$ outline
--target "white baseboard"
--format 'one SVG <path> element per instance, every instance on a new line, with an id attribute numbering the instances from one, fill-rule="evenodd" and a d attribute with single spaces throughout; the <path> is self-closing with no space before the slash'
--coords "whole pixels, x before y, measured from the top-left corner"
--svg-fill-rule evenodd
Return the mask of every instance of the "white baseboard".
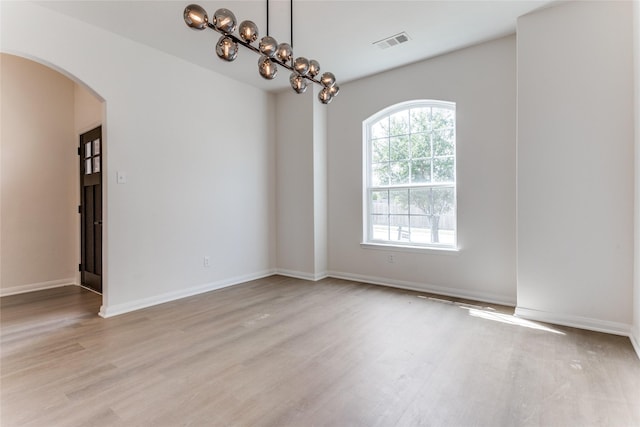
<path id="1" fill-rule="evenodd" d="M 453 297 L 468 299 L 511 306 L 516 306 L 515 302 L 512 298 L 500 295 L 459 289 L 448 288 L 421 283 L 404 281 L 333 271 L 317 274 L 313 274 L 283 269 L 272 269 L 247 275 L 230 278 L 185 289 L 112 306 L 102 306 L 99 313 L 101 317 L 107 318 L 164 303 L 270 276 L 276 274 L 305 280 L 316 281 L 329 277 L 422 292 L 426 292 Z M 628 336 L 636 353 L 640 359 L 640 331 L 634 331 L 630 325 L 620 323 L 559 313 L 555 313 L 521 307 L 516 307 L 515 312 L 516 316 L 531 320 L 624 336 Z M 77 285 L 75 278 L 63 279 L 24 285 L 0 289 L 0 297 L 71 285 Z"/>
<path id="2" fill-rule="evenodd" d="M 0 297 L 24 293 L 59 287 L 73 285 L 77 285 L 75 277 L 51 281 L 36 283 L 23 285 L 5 288 L 0 288 Z"/>
<path id="3" fill-rule="evenodd" d="M 215 282 L 207 283 L 184 289 L 120 304 L 108 306 L 102 305 L 98 314 L 103 318 L 107 318 L 172 301 L 240 284 L 250 281 L 270 276 L 275 274 L 275 270 L 266 270 L 264 271 L 230 278 Z"/>
<path id="4" fill-rule="evenodd" d="M 635 351 L 639 359 L 640 359 L 640 330 L 638 330 L 632 327 L 632 331 L 629 335 L 630 340 Z"/>
<path id="5" fill-rule="evenodd" d="M 517 301 L 513 297 L 491 293 L 474 291 L 465 289 L 453 288 L 432 285 L 425 283 L 412 282 L 386 278 L 382 278 L 334 271 L 329 271 L 328 276 L 330 277 L 379 285 L 421 292 L 431 293 L 446 296 L 466 299 L 515 307 Z"/>
<path id="6" fill-rule="evenodd" d="M 324 272 L 315 274 L 291 270 L 283 269 L 277 269 L 275 273 L 276 274 L 289 277 L 305 280 L 316 281 L 329 277 L 328 273 Z"/>
<path id="7" fill-rule="evenodd" d="M 560 313 L 556 313 L 522 307 L 518 306 L 515 311 L 515 315 L 530 320 L 540 321 L 542 322 L 588 330 L 607 333 L 616 335 L 631 336 L 631 325 L 622 323 L 584 317 Z"/>

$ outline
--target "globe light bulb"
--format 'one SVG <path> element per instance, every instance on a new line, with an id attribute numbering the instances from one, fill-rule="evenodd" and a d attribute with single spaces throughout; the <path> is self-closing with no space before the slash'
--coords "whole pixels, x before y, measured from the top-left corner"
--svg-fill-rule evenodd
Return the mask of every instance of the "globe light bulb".
<path id="1" fill-rule="evenodd" d="M 216 10 L 214 17 L 214 26 L 219 30 L 225 34 L 230 34 L 234 32 L 237 25 L 237 21 L 235 15 L 230 10 L 223 8 Z"/>
<path id="2" fill-rule="evenodd" d="M 293 55 L 293 52 L 291 46 L 287 43 L 280 43 L 277 48 L 276 53 L 276 57 L 281 61 L 286 63 L 286 62 L 290 61 Z"/>
<path id="3" fill-rule="evenodd" d="M 309 61 L 309 68 L 308 72 L 309 76 L 314 77 L 318 75 L 320 71 L 320 65 L 318 61 L 312 59 L 312 60 Z"/>
<path id="4" fill-rule="evenodd" d="M 260 40 L 259 45 L 259 49 L 262 54 L 269 58 L 273 58 L 275 54 L 278 46 L 278 44 L 274 37 L 266 36 Z"/>
<path id="5" fill-rule="evenodd" d="M 230 62 L 236 59 L 238 52 L 238 44 L 234 40 L 227 36 L 222 36 L 219 40 L 216 45 L 216 52 L 218 56 L 222 59 Z"/>
<path id="6" fill-rule="evenodd" d="M 293 89 L 299 94 L 305 92 L 307 88 L 307 83 L 306 79 L 299 74 L 295 72 L 291 74 L 290 79 L 290 83 Z"/>
<path id="7" fill-rule="evenodd" d="M 240 36 L 245 42 L 250 43 L 254 42 L 258 37 L 258 29 L 255 23 L 249 20 L 245 20 L 240 23 L 238 30 Z"/>
<path id="8" fill-rule="evenodd" d="M 318 95 L 318 99 L 324 104 L 327 104 L 331 102 L 332 98 L 329 88 L 325 87 L 320 91 Z"/>
<path id="9" fill-rule="evenodd" d="M 309 59 L 307 59 L 303 57 L 299 57 L 294 60 L 293 67 L 298 74 L 304 76 L 305 74 L 306 76 L 309 71 L 310 64 L 308 60 Z"/>
<path id="10" fill-rule="evenodd" d="M 333 73 L 329 72 L 324 72 L 326 73 L 323 73 L 320 79 L 321 83 L 325 88 L 333 86 L 335 83 L 335 77 Z"/>
<path id="11" fill-rule="evenodd" d="M 258 63 L 259 72 L 262 77 L 268 80 L 271 80 L 275 78 L 277 74 L 277 67 L 275 63 L 269 58 L 265 56 L 260 56 Z"/>
<path id="12" fill-rule="evenodd" d="M 202 30 L 206 28 L 208 23 L 208 17 L 206 11 L 200 6 L 196 4 L 189 4 L 185 9 L 183 14 L 186 25 L 193 29 L 198 30 Z"/>

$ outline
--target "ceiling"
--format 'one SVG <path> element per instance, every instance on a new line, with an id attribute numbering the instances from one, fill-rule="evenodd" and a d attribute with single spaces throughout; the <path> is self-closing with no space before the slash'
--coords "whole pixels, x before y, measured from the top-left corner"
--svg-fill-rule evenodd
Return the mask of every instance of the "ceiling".
<path id="1" fill-rule="evenodd" d="M 515 32 L 517 17 L 550 4 L 551 0 L 449 1 L 397 1 L 293 0 L 293 39 L 294 55 L 318 60 L 322 71 L 331 71 L 336 75 L 338 86 L 342 83 L 422 60 Z M 265 81 L 257 72 L 258 55 L 241 47 L 237 59 L 230 63 L 217 58 L 214 49 L 219 34 L 211 30 L 196 31 L 189 28 L 183 22 L 183 11 L 186 5 L 199 0 L 173 1 L 49 1 L 36 2 L 45 7 L 86 22 L 264 90 L 275 91 L 289 87 L 289 71 L 281 68 L 275 80 Z M 254 21 L 260 30 L 260 37 L 266 35 L 266 1 L 241 0 L 231 1 L 205 1 L 197 3 L 205 8 L 210 16 L 220 7 L 233 11 L 239 22 L 246 19 Z M 269 0 L 269 19 L 270 35 L 280 42 L 290 42 L 290 0 Z M 405 31 L 410 41 L 382 50 L 373 43 Z"/>

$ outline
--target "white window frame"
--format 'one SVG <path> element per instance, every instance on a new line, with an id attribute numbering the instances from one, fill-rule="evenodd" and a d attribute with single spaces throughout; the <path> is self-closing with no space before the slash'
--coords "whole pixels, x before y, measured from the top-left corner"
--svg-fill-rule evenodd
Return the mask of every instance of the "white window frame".
<path id="1" fill-rule="evenodd" d="M 457 240 L 458 229 L 457 218 L 457 144 L 456 137 L 457 119 L 455 102 L 451 102 L 435 100 L 414 100 L 396 104 L 381 110 L 363 121 L 363 235 L 362 247 L 394 247 L 399 249 L 416 250 L 435 250 L 458 251 Z M 371 130 L 373 125 L 385 118 L 402 111 L 410 109 L 428 107 L 442 108 L 452 110 L 454 115 L 453 142 L 453 181 L 444 183 L 414 183 L 399 185 L 392 185 L 372 186 L 371 180 L 372 176 L 371 170 L 372 166 Z M 393 240 L 382 240 L 373 238 L 373 229 L 370 223 L 372 216 L 371 191 L 390 189 L 432 188 L 443 187 L 453 187 L 453 214 L 454 218 L 453 237 L 453 243 L 430 243 L 408 242 Z"/>

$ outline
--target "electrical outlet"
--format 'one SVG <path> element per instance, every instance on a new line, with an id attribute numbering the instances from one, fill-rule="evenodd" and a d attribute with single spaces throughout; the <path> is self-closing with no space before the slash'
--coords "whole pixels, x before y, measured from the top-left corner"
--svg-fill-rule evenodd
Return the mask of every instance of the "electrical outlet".
<path id="1" fill-rule="evenodd" d="M 203 263 L 204 267 L 210 267 L 211 263 L 210 257 L 208 256 L 204 256 L 203 259 Z"/>
<path id="2" fill-rule="evenodd" d="M 390 263 L 394 263 L 395 261 L 395 256 L 391 254 L 387 255 L 387 262 Z"/>

